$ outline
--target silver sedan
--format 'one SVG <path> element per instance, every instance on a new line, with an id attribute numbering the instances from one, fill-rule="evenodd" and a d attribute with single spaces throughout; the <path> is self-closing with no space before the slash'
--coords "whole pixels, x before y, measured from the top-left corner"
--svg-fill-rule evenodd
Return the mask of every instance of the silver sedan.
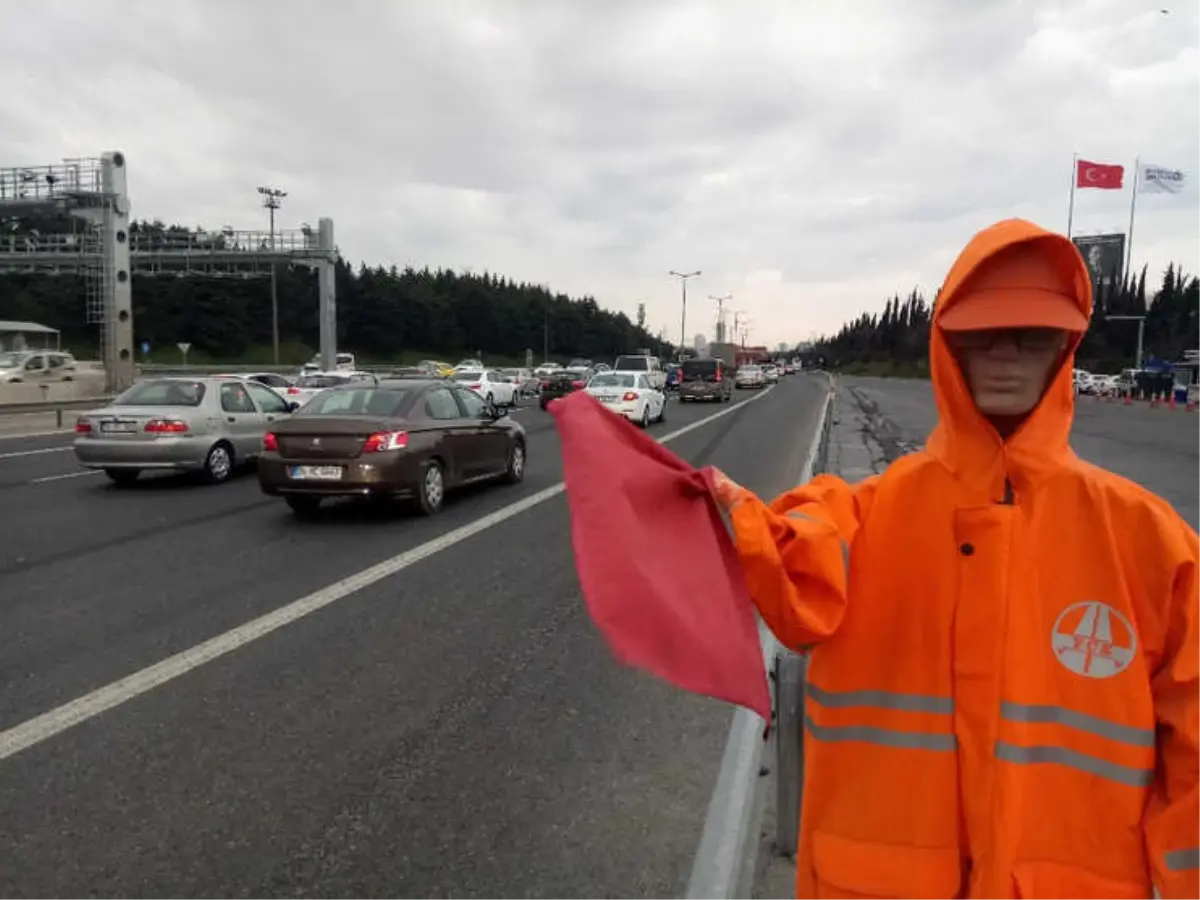
<path id="1" fill-rule="evenodd" d="M 229 377 L 152 379 L 135 384 L 104 408 L 82 414 L 76 421 L 74 451 L 78 462 L 88 468 L 102 470 L 118 484 L 133 482 L 144 469 L 201 472 L 209 482 L 218 483 L 227 480 L 237 464 L 253 459 L 260 453 L 264 434 L 292 412 L 294 406 L 269 388 L 252 381 Z"/>

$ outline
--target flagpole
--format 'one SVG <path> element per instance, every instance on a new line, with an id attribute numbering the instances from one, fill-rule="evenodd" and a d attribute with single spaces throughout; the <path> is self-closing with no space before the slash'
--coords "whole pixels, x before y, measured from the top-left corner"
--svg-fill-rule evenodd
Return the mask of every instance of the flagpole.
<path id="1" fill-rule="evenodd" d="M 1072 233 L 1073 217 L 1073 210 L 1077 178 L 1078 160 L 1077 152 L 1072 154 L 1072 159 L 1070 189 L 1067 228 L 1067 237 L 1070 238 Z"/>
<path id="2" fill-rule="evenodd" d="M 1136 205 L 1136 199 L 1138 192 L 1140 169 L 1140 155 L 1135 160 L 1135 167 L 1127 238 L 1126 245 L 1126 249 L 1125 272 L 1128 274 L 1131 270 L 1132 252 Z"/>

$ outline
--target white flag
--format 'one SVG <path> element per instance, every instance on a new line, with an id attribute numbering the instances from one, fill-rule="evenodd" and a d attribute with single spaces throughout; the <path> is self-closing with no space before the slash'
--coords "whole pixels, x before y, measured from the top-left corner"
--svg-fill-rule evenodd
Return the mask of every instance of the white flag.
<path id="1" fill-rule="evenodd" d="M 1181 170 L 1150 164 L 1142 163 L 1138 172 L 1139 193 L 1169 193 L 1176 194 L 1182 192 L 1186 179 L 1185 173 Z"/>

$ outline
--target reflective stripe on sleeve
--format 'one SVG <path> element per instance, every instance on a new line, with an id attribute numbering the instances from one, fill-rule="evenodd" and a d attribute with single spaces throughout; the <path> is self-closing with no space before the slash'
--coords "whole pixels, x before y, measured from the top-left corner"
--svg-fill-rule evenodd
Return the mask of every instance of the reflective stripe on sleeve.
<path id="1" fill-rule="evenodd" d="M 785 515 L 786 518 L 790 518 L 799 521 L 803 521 L 832 528 L 831 524 L 799 510 L 789 510 Z M 842 554 L 843 563 L 848 579 L 850 562 L 850 553 L 848 544 L 838 536 Z"/>
<path id="2" fill-rule="evenodd" d="M 1171 871 L 1185 871 L 1200 868 L 1200 848 L 1191 848 L 1172 851 L 1163 854 L 1167 869 Z"/>

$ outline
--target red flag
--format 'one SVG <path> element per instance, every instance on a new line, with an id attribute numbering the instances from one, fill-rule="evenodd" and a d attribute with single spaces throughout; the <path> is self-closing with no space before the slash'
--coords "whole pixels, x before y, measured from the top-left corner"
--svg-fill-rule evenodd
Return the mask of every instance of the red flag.
<path id="1" fill-rule="evenodd" d="M 561 439 L 566 488 L 577 571 L 591 617 L 619 659 L 689 691 L 726 700 L 748 708 L 769 720 L 770 701 L 757 623 L 739 561 L 712 492 L 712 468 L 697 471 L 622 417 L 611 413 L 582 391 L 550 403 Z"/>
<path id="2" fill-rule="evenodd" d="M 1076 188 L 1091 188 L 1107 190 L 1120 190 L 1123 186 L 1123 177 L 1124 169 L 1122 165 L 1118 165 L 1095 163 L 1081 159 L 1077 161 Z"/>

